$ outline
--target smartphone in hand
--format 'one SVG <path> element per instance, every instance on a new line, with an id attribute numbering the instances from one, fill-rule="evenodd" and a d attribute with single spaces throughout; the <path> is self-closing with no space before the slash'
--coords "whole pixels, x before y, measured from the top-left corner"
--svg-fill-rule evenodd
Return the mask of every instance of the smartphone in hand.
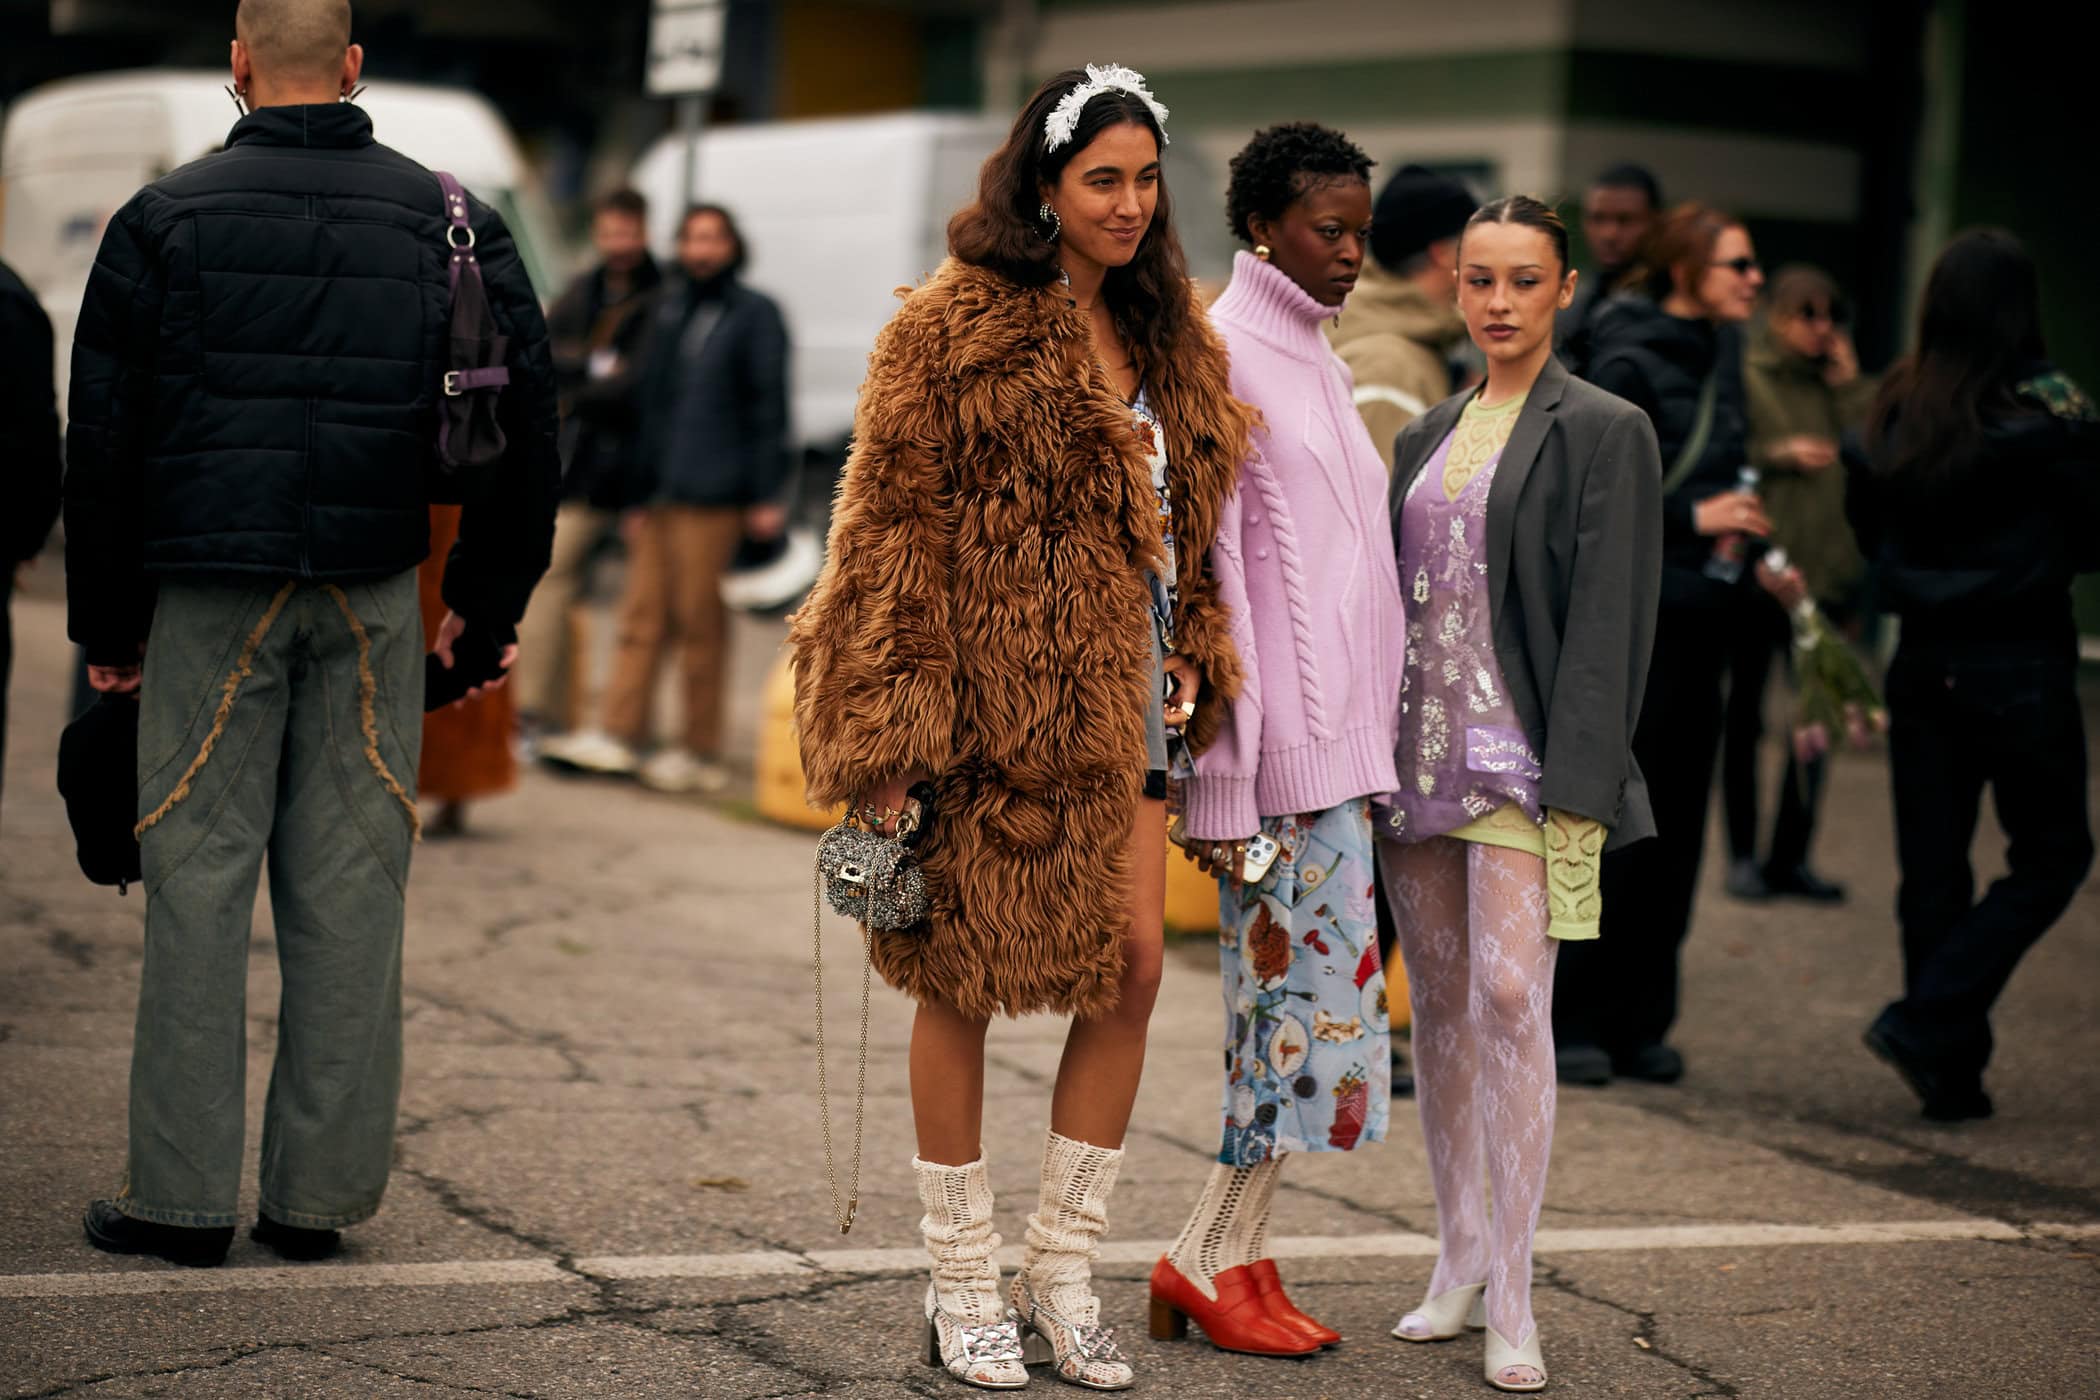
<path id="1" fill-rule="evenodd" d="M 505 673 L 501 660 L 503 649 L 491 634 L 482 629 L 470 627 L 453 643 L 453 666 L 447 669 L 435 651 L 426 656 L 424 707 L 426 714 L 464 698 L 470 689 L 496 679 Z"/>

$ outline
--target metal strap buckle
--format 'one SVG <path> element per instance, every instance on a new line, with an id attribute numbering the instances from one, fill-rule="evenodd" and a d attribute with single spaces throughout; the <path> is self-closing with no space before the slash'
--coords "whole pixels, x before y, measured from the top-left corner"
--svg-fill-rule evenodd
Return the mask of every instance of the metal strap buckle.
<path id="1" fill-rule="evenodd" d="M 443 384 L 443 392 L 448 396 L 455 397 L 460 396 L 463 392 L 458 383 L 459 371 L 449 371 L 444 375 Z"/>

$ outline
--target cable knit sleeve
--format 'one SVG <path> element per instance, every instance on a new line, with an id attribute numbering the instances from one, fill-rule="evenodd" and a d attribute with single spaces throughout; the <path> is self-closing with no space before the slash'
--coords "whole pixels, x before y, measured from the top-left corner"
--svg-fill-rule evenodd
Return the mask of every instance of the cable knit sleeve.
<path id="1" fill-rule="evenodd" d="M 1195 760 L 1195 773 L 1185 784 L 1183 799 L 1187 833 L 1192 839 L 1218 841 L 1249 838 L 1261 828 L 1254 792 L 1262 738 L 1261 665 L 1249 603 L 1242 545 L 1243 506 L 1253 473 L 1264 469 L 1258 461 L 1250 461 L 1242 472 L 1243 485 L 1222 506 L 1210 555 L 1211 567 L 1230 620 L 1230 636 L 1240 659 L 1241 681 L 1237 695 L 1226 706 L 1217 738 Z"/>

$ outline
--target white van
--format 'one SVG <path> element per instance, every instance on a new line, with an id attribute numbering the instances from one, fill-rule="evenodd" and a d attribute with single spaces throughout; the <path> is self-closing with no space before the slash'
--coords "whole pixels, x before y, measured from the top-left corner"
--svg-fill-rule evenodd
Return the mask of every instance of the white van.
<path id="1" fill-rule="evenodd" d="M 894 291 L 930 275 L 946 255 L 946 226 L 951 216 L 975 196 L 980 166 L 1008 133 L 1008 118 L 921 112 L 858 118 L 804 120 L 721 127 L 700 138 L 695 199 L 730 209 L 750 245 L 746 280 L 781 303 L 793 345 L 792 386 L 795 439 L 813 453 L 837 460 L 850 433 L 855 400 L 876 335 L 897 308 Z M 1219 218 L 1209 212 L 1222 183 L 1195 150 L 1176 145 L 1166 155 L 1170 177 L 1182 193 L 1180 234 L 1197 275 L 1222 274 L 1230 260 Z M 685 155 L 682 137 L 661 137 L 635 165 L 631 180 L 650 201 L 651 245 L 668 260 L 679 221 Z"/>
<path id="2" fill-rule="evenodd" d="M 836 456 L 850 434 L 855 401 L 875 336 L 897 308 L 894 289 L 921 281 L 944 259 L 946 222 L 975 192 L 979 168 L 1005 134 L 1005 124 L 969 114 L 907 113 L 866 118 L 805 120 L 722 127 L 704 133 L 699 144 L 696 198 L 731 210 L 749 247 L 745 280 L 781 304 L 792 342 L 791 386 L 794 440 L 823 455 Z M 650 201 L 651 246 L 671 260 L 683 193 L 685 141 L 674 133 L 657 141 L 634 167 L 632 182 Z"/>
<path id="3" fill-rule="evenodd" d="M 11 105 L 0 137 L 0 258 L 9 263 L 37 295 L 55 327 L 60 404 L 63 409 L 73 330 L 87 279 L 107 221 L 141 186 L 220 147 L 238 115 L 226 91 L 228 74 L 209 70 L 136 70 L 68 79 L 41 87 Z M 551 224 L 507 124 L 489 103 L 470 91 L 381 82 L 374 82 L 358 101 L 372 115 L 377 139 L 429 167 L 447 169 L 506 218 L 536 287 L 545 298 L 556 290 L 547 279 L 565 265 L 550 240 Z"/>

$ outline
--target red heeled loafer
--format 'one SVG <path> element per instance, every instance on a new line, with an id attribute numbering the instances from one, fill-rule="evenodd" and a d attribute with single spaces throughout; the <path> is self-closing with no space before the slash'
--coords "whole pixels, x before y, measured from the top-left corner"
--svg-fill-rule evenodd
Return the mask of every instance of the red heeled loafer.
<path id="1" fill-rule="evenodd" d="M 1295 1306 L 1285 1292 L 1275 1261 L 1265 1258 L 1247 1266 L 1255 1281 L 1261 1297 L 1271 1316 L 1296 1332 L 1325 1347 L 1334 1346 L 1343 1340 L 1342 1335 L 1311 1317 Z"/>
<path id="2" fill-rule="evenodd" d="M 1150 1335 L 1163 1341 L 1185 1338 L 1189 1321 L 1195 1321 L 1212 1344 L 1226 1351 L 1268 1356 L 1304 1356 L 1320 1351 L 1322 1345 L 1274 1316 L 1249 1266 L 1238 1266 L 1224 1271 L 1211 1280 L 1218 1297 L 1208 1298 L 1164 1256 L 1152 1271 L 1150 1286 Z"/>

